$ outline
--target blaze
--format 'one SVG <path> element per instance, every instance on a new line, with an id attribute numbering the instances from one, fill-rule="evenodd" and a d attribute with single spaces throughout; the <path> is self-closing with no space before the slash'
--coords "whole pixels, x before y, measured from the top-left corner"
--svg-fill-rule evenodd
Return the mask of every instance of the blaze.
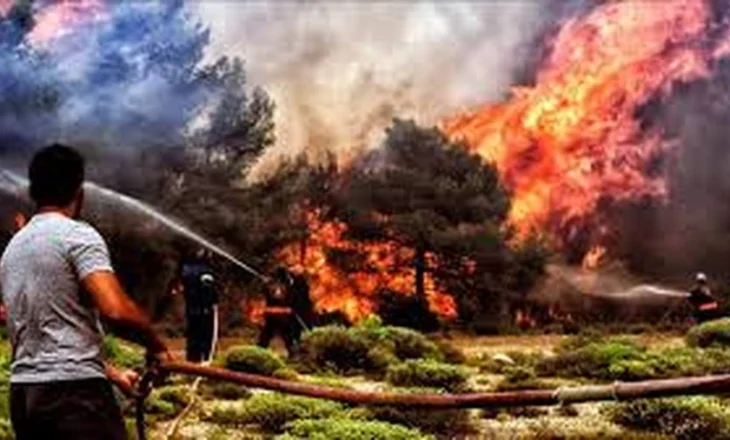
<path id="1" fill-rule="evenodd" d="M 284 247 L 280 252 L 279 258 L 295 271 L 306 275 L 310 283 L 310 295 L 318 312 L 341 312 L 353 323 L 377 311 L 377 293 L 384 290 L 406 295 L 415 294 L 415 270 L 413 263 L 414 251 L 391 242 L 363 243 L 343 238 L 348 226 L 338 221 L 323 221 L 319 212 L 315 210 L 308 214 L 308 225 L 310 233 L 304 242 L 294 242 Z M 456 316 L 456 307 L 453 299 L 439 288 L 432 277 L 427 272 L 425 280 L 425 290 L 430 309 L 442 317 L 451 318 Z M 358 255 L 358 266 L 352 270 L 343 271 L 334 261 L 338 255 Z M 436 264 L 432 256 L 428 256 L 431 265 Z"/>
<path id="2" fill-rule="evenodd" d="M 644 127 L 637 114 L 643 106 L 670 93 L 676 84 L 704 78 L 711 74 L 715 61 L 730 53 L 730 33 L 716 31 L 707 2 L 700 0 L 668 0 L 661 3 L 641 1 L 605 2 L 586 15 L 566 21 L 551 43 L 551 53 L 539 70 L 534 85 L 514 89 L 509 100 L 447 118 L 441 126 L 452 138 L 465 141 L 469 148 L 495 164 L 514 197 L 510 220 L 523 234 L 534 228 L 565 237 L 575 226 L 589 223 L 600 199 L 637 200 L 646 197 L 662 199 L 668 195 L 664 177 L 657 169 L 659 160 L 671 151 L 672 143 L 665 139 L 661 127 Z"/>
<path id="3" fill-rule="evenodd" d="M 80 24 L 91 20 L 99 16 L 104 11 L 104 5 L 101 0 L 56 0 L 38 11 L 34 17 L 36 21 L 35 25 L 29 35 L 30 42 L 36 45 L 46 43 L 63 35 L 74 27 Z"/>
<path id="4" fill-rule="evenodd" d="M 80 24 L 92 20 L 101 16 L 104 10 L 103 0 L 56 0 L 39 7 L 33 18 L 35 23 L 28 37 L 29 41 L 35 45 L 40 45 L 56 39 Z M 0 16 L 7 14 L 14 4 L 16 0 L 0 0 Z"/>

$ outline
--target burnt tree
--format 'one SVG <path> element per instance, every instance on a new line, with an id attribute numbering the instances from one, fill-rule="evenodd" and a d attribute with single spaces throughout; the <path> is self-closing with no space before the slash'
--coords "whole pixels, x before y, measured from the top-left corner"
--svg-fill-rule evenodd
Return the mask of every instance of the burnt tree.
<path id="1" fill-rule="evenodd" d="M 484 290 L 484 281 L 501 276 L 494 271 L 503 271 L 507 266 L 514 267 L 518 260 L 506 244 L 511 234 L 505 226 L 510 205 L 508 193 L 502 185 L 495 167 L 468 151 L 465 146 L 452 142 L 436 128 L 421 128 L 411 121 L 396 120 L 389 129 L 382 147 L 366 155 L 354 166 L 341 194 L 337 213 L 348 223 L 351 237 L 359 240 L 392 241 L 414 250 L 413 266 L 415 270 L 414 291 L 421 304 L 425 304 L 425 278 L 430 272 L 437 283 L 452 290 L 454 280 L 461 280 L 466 275 L 482 281 L 470 286 L 461 286 L 466 290 Z M 457 299 L 461 313 L 468 301 Z M 506 280 L 497 281 L 502 289 L 510 290 L 513 286 L 501 286 Z M 489 301 L 481 301 L 480 310 Z"/>

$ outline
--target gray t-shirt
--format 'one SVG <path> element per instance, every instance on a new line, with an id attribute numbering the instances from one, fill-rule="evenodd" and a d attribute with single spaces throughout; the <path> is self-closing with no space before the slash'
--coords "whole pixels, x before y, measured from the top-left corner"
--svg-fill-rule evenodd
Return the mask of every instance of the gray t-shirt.
<path id="1" fill-rule="evenodd" d="M 57 213 L 45 213 L 34 216 L 11 240 L 0 259 L 0 288 L 7 311 L 8 326 L 13 352 L 11 375 L 11 383 L 39 383 L 104 377 L 102 349 L 103 337 L 97 311 L 89 294 L 83 291 L 80 280 L 93 272 L 112 271 L 108 250 L 103 238 L 88 224 L 76 221 Z"/>

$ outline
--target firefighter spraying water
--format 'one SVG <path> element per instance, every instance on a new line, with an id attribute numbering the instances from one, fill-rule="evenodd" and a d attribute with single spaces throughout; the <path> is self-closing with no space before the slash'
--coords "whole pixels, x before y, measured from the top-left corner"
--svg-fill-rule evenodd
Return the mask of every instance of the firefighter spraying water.
<path id="1" fill-rule="evenodd" d="M 709 287 L 707 276 L 703 273 L 698 273 L 695 277 L 695 283 L 689 293 L 688 300 L 692 306 L 692 311 L 693 317 L 696 322 L 701 323 L 718 317 L 718 304 L 716 300 L 713 296 Z"/>
<path id="2" fill-rule="evenodd" d="M 309 289 L 306 280 L 302 277 L 294 274 L 282 266 L 274 271 L 273 281 L 267 286 L 266 297 L 266 307 L 264 311 L 264 323 L 257 344 L 262 347 L 268 347 L 274 337 L 278 335 L 282 338 L 290 355 L 296 351 L 303 331 L 307 330 L 313 325 L 313 307 L 309 295 Z"/>

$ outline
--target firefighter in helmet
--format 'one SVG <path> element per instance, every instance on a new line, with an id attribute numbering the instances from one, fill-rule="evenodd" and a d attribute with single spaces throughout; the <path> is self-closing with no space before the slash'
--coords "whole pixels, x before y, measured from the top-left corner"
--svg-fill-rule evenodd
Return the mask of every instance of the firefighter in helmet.
<path id="1" fill-rule="evenodd" d="M 309 290 L 306 281 L 301 277 L 293 274 L 285 268 L 279 266 L 273 274 L 273 280 L 267 288 L 266 305 L 264 312 L 264 324 L 257 344 L 262 347 L 268 347 L 272 339 L 277 335 L 281 336 L 290 355 L 295 352 L 301 337 L 302 332 L 311 326 L 312 306 L 309 297 Z"/>
<path id="2" fill-rule="evenodd" d="M 690 292 L 688 300 L 693 308 L 693 316 L 696 322 L 700 323 L 715 318 L 718 307 L 718 303 L 717 302 L 711 293 L 708 283 L 707 276 L 703 273 L 698 273 L 695 277 L 695 283 Z"/>
<path id="3" fill-rule="evenodd" d="M 209 256 L 205 250 L 198 250 L 195 254 L 184 256 L 179 269 L 176 293 L 181 291 L 185 300 L 186 334 L 186 357 L 189 362 L 201 362 L 209 360 L 212 356 L 214 341 L 216 334 L 218 294 L 218 290 L 214 271 L 208 262 Z"/>

